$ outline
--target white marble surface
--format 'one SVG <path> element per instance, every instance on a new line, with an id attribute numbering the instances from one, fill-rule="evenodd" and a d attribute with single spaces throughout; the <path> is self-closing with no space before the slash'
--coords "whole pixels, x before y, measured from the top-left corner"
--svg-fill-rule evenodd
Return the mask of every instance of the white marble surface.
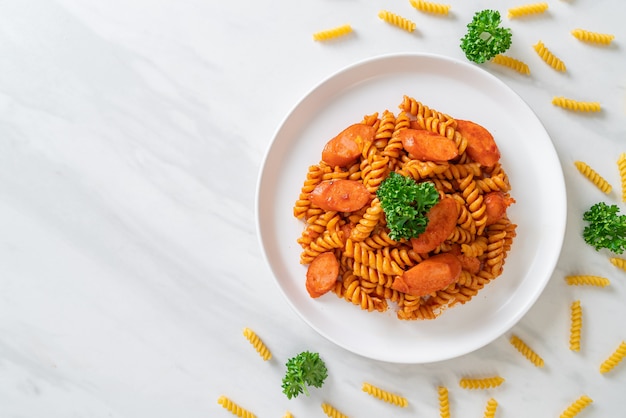
<path id="1" fill-rule="evenodd" d="M 598 200 L 621 204 L 619 178 L 615 163 L 626 141 L 626 5 L 618 0 L 551 0 L 546 15 L 509 22 L 505 10 L 521 3 L 511 0 L 450 1 L 453 13 L 445 18 L 421 14 L 404 1 L 326 0 L 309 1 L 119 0 L 26 0 L 0 2 L 0 325 L 0 417 L 225 417 L 231 414 L 216 403 L 223 394 L 261 417 L 282 416 L 288 409 L 297 417 L 323 416 L 319 403 L 328 401 L 350 417 L 438 416 L 437 384 L 449 386 L 453 417 L 481 416 L 489 396 L 500 402 L 496 417 L 555 417 L 583 393 L 595 400 L 579 417 L 620 417 L 626 409 L 626 363 L 607 375 L 598 373 L 598 366 L 626 336 L 626 275 L 608 263 L 608 252 L 596 252 L 581 241 L 582 212 Z M 513 329 L 541 353 L 547 364 L 544 369 L 535 368 L 509 346 L 508 333 L 479 351 L 452 360 L 426 365 L 387 364 L 362 358 L 333 345 L 307 326 L 286 303 L 261 255 L 254 222 L 255 187 L 263 156 L 279 123 L 303 94 L 337 70 L 363 59 L 391 52 L 427 52 L 465 59 L 457 43 L 474 11 L 497 7 L 515 36 L 510 53 L 531 65 L 531 77 L 487 64 L 482 66 L 514 89 L 535 110 L 551 136 L 562 163 L 568 191 L 568 227 L 559 264 L 542 297 Z M 280 389 L 284 360 L 300 350 L 319 351 L 331 373 L 324 387 L 305 397 L 287 400 Z M 580 298 L 585 309 L 582 352 L 574 353 L 567 348 L 570 300 Z M 550 102 L 554 94 L 602 102 L 602 113 L 582 116 L 554 107 Z M 501 388 L 475 392 L 460 389 L 457 379 L 470 374 L 500 374 L 508 380 Z M 407 396 L 411 406 L 401 410 L 361 393 L 363 380 Z M 572 163 L 581 158 L 600 171 L 615 188 L 605 197 L 577 172 Z M 617 35 L 610 48 L 583 45 L 568 33 L 576 26 Z M 530 46 L 540 39 L 568 64 L 568 73 L 559 75 L 540 60 Z M 588 273 L 611 278 L 609 289 L 565 287 L 564 275 Z M 351 37 L 327 44 L 313 42 L 311 33 L 349 22 L 356 31 Z M 376 15 L 383 8 L 411 18 L 417 23 L 417 33 L 409 34 L 384 23 Z M 275 358 L 265 364 L 242 336 L 244 326 L 254 329 L 270 347 Z"/>

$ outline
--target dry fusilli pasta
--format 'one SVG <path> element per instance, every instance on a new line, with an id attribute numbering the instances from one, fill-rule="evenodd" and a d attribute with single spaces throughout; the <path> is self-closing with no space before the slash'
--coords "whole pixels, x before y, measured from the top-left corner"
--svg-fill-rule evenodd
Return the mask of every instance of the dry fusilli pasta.
<path id="1" fill-rule="evenodd" d="M 609 194 L 612 190 L 612 186 L 598 173 L 593 169 L 586 163 L 582 161 L 575 161 L 574 164 L 578 171 L 586 177 L 604 193 Z"/>
<path id="2" fill-rule="evenodd" d="M 287 413 L 286 411 L 282 418 L 294 418 L 293 414 L 291 412 L 287 411 Z"/>
<path id="3" fill-rule="evenodd" d="M 378 17 L 388 23 L 398 27 L 404 30 L 409 32 L 413 32 L 416 28 L 416 24 L 412 21 L 408 19 L 386 10 L 382 10 L 378 12 Z"/>
<path id="4" fill-rule="evenodd" d="M 626 270 L 626 259 L 615 257 L 611 257 L 609 260 L 613 265 L 623 270 Z"/>
<path id="5" fill-rule="evenodd" d="M 222 395 L 218 399 L 218 404 L 222 405 L 223 407 L 234 415 L 238 416 L 240 418 L 256 418 L 256 415 L 240 406 L 227 397 Z"/>
<path id="6" fill-rule="evenodd" d="M 490 61 L 496 64 L 507 67 L 516 71 L 521 74 L 528 75 L 530 74 L 530 69 L 528 65 L 522 61 L 511 57 L 506 55 L 498 54 Z"/>
<path id="7" fill-rule="evenodd" d="M 505 380 L 505 379 L 499 376 L 492 376 L 494 377 L 478 378 L 462 378 L 459 383 L 462 388 L 467 389 L 484 389 L 497 387 L 501 385 Z"/>
<path id="8" fill-rule="evenodd" d="M 420 0 L 410 0 L 410 4 L 416 9 L 423 12 L 434 14 L 447 15 L 449 12 L 451 6 L 445 4 Z"/>
<path id="9" fill-rule="evenodd" d="M 330 29 L 324 30 L 319 31 L 313 34 L 313 39 L 316 41 L 325 41 L 333 39 L 347 35 L 353 32 L 353 30 L 350 24 L 345 24 Z"/>
<path id="10" fill-rule="evenodd" d="M 566 71 L 566 67 L 563 61 L 556 56 L 546 47 L 542 41 L 538 41 L 533 47 L 541 59 L 557 71 L 564 72 Z"/>
<path id="11" fill-rule="evenodd" d="M 398 395 L 382 389 L 373 385 L 369 383 L 363 383 L 362 388 L 363 392 L 389 403 L 393 404 L 397 406 L 404 407 L 408 406 L 408 402 L 406 398 L 402 396 Z"/>
<path id="12" fill-rule="evenodd" d="M 536 366 L 539 367 L 544 367 L 544 360 L 534 351 L 521 339 L 518 336 L 514 335 L 510 337 L 510 342 L 519 352 Z"/>
<path id="13" fill-rule="evenodd" d="M 321 407 L 324 413 L 330 418 L 349 418 L 344 414 L 331 405 L 327 403 L 323 403 L 322 402 Z"/>
<path id="14" fill-rule="evenodd" d="M 438 396 L 439 404 L 440 418 L 450 418 L 450 414 L 449 395 L 448 389 L 444 386 L 438 386 Z"/>
<path id="15" fill-rule="evenodd" d="M 496 400 L 494 398 L 490 398 L 487 402 L 484 413 L 484 418 L 494 418 L 497 408 L 498 404 Z"/>
<path id="16" fill-rule="evenodd" d="M 609 45 L 615 37 L 614 35 L 610 34 L 594 32 L 578 28 L 571 31 L 571 34 L 579 40 L 585 42 L 595 44 L 605 45 Z"/>
<path id="17" fill-rule="evenodd" d="M 622 341 L 612 354 L 600 365 L 600 372 L 604 374 L 614 369 L 626 356 L 626 341 Z"/>
<path id="18" fill-rule="evenodd" d="M 622 193 L 622 201 L 626 203 L 626 153 L 621 153 L 617 161 L 617 164 L 620 176 Z"/>
<path id="19" fill-rule="evenodd" d="M 253 346 L 259 354 L 265 362 L 271 359 L 272 355 L 268 348 L 259 337 L 256 333 L 249 328 L 243 328 L 243 334 Z"/>
<path id="20" fill-rule="evenodd" d="M 582 322 L 582 310 L 580 300 L 576 300 L 571 304 L 570 313 L 571 322 L 570 329 L 570 340 L 569 342 L 570 350 L 578 352 L 580 349 L 581 336 Z"/>
<path id="21" fill-rule="evenodd" d="M 610 285 L 610 280 L 606 278 L 598 276 L 588 275 L 571 275 L 565 277 L 567 285 L 576 286 L 585 285 L 589 286 L 604 287 Z"/>
<path id="22" fill-rule="evenodd" d="M 592 399 L 586 395 L 583 395 L 571 404 L 561 413 L 560 418 L 572 418 L 579 414 L 585 407 L 592 403 Z"/>
<path id="23" fill-rule="evenodd" d="M 511 18 L 516 18 L 531 15 L 540 14 L 545 12 L 548 8 L 548 4 L 544 2 L 540 2 L 542 3 L 537 3 L 527 4 L 511 8 L 508 11 L 508 18 L 513 19 Z"/>
<path id="24" fill-rule="evenodd" d="M 552 98 L 552 104 L 559 107 L 569 110 L 577 112 L 601 112 L 601 104 L 598 102 L 584 101 L 580 101 L 560 96 Z"/>

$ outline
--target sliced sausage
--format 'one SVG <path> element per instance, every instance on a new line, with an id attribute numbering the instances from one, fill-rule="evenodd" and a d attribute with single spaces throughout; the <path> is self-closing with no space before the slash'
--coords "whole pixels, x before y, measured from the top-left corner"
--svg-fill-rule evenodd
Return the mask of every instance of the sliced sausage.
<path id="1" fill-rule="evenodd" d="M 457 120 L 457 130 L 467 141 L 466 152 L 470 158 L 483 166 L 490 167 L 494 166 L 500 160 L 500 152 L 492 134 L 484 127 L 472 121 L 462 120 Z"/>
<path id="2" fill-rule="evenodd" d="M 410 239 L 413 250 L 418 253 L 426 253 L 435 249 L 453 232 L 457 223 L 458 215 L 458 209 L 456 201 L 450 197 L 446 197 L 433 206 L 427 214 L 428 223 L 424 232 L 417 237 Z"/>
<path id="3" fill-rule="evenodd" d="M 418 297 L 420 297 L 428 295 L 445 288 L 456 281 L 461 274 L 462 266 L 457 256 L 449 253 L 443 253 L 431 257 L 425 260 L 408 270 L 402 275 L 395 278 L 391 288 Z"/>
<path id="4" fill-rule="evenodd" d="M 312 203 L 326 211 L 349 212 L 353 212 L 359 210 L 369 203 L 372 197 L 370 193 L 361 181 L 355 180 L 336 179 L 334 180 L 326 180 L 317 185 L 311 193 L 309 197 Z"/>
<path id="5" fill-rule="evenodd" d="M 398 136 L 401 140 L 404 148 L 414 159 L 425 161 L 448 161 L 458 156 L 458 147 L 454 141 L 436 133 L 421 129 L 412 129 L 408 128 L 398 131 Z"/>
<path id="6" fill-rule="evenodd" d="M 497 192 L 490 192 L 485 195 L 484 200 L 486 207 L 487 220 L 486 225 L 491 225 L 495 223 L 500 219 L 505 216 L 507 208 L 513 203 L 515 203 L 514 199 L 505 195 L 503 192 L 495 191 Z"/>
<path id="7" fill-rule="evenodd" d="M 322 153 L 322 160 L 331 166 L 338 166 L 343 167 L 348 166 L 355 162 L 361 154 L 361 150 L 356 140 L 360 136 L 363 141 L 373 141 L 376 133 L 375 127 L 363 124 L 353 124 L 345 129 L 325 144 Z"/>
<path id="8" fill-rule="evenodd" d="M 339 272 L 339 263 L 335 255 L 331 252 L 324 252 L 315 257 L 308 267 L 306 275 L 306 288 L 309 294 L 313 299 L 321 296 L 331 290 L 334 286 L 338 278 Z"/>

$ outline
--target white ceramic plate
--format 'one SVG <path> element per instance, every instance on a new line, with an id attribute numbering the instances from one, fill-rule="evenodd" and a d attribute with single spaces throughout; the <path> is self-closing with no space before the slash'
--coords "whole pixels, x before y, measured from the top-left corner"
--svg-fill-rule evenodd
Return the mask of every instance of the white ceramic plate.
<path id="1" fill-rule="evenodd" d="M 496 77 L 472 64 L 436 55 L 405 54 L 377 57 L 345 68 L 319 84 L 295 106 L 278 129 L 266 155 L 258 181 L 256 208 L 258 234 L 264 255 L 279 286 L 290 304 L 303 320 L 329 340 L 350 351 L 369 358 L 395 363 L 426 363 L 457 357 L 482 347 L 505 333 L 527 312 L 540 295 L 552 274 L 562 247 L 566 221 L 566 196 L 562 170 L 551 140 L 537 117 L 521 98 Z M 405 94 L 436 110 L 460 119 L 473 120 L 489 129 L 496 139 L 502 155 L 501 162 L 507 173 L 512 187 L 511 194 L 518 202 L 507 210 L 511 220 L 518 225 L 517 234 L 507 258 L 503 274 L 483 289 L 469 303 L 449 309 L 436 319 L 427 321 L 402 321 L 397 319 L 392 305 L 386 313 L 368 312 L 330 293 L 315 300 L 309 297 L 304 285 L 306 269 L 299 261 L 301 248 L 296 241 L 305 225 L 293 216 L 293 206 L 299 194 L 309 166 L 320 162 L 323 145 L 347 126 L 358 122 L 366 115 L 387 109 L 395 113 Z"/>

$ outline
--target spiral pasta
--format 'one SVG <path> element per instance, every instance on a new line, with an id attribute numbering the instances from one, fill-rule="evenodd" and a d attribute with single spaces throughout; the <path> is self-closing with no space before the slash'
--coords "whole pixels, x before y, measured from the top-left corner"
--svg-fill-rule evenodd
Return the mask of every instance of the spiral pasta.
<path id="1" fill-rule="evenodd" d="M 602 108 L 600 102 L 590 101 L 581 101 L 568 98 L 560 96 L 557 96 L 552 99 L 552 104 L 559 107 L 572 111 L 577 112 L 600 112 Z"/>
<path id="2" fill-rule="evenodd" d="M 530 75 L 530 69 L 528 65 L 524 62 L 515 58 L 501 54 L 499 54 L 492 58 L 491 62 L 514 70 L 521 74 L 526 75 Z"/>
<path id="3" fill-rule="evenodd" d="M 353 32 L 353 30 L 350 24 L 345 24 L 336 27 L 316 32 L 313 35 L 313 39 L 316 41 L 326 41 L 348 35 Z"/>
<path id="4" fill-rule="evenodd" d="M 448 15 L 451 6 L 445 4 L 420 0 L 410 0 L 410 4 L 416 9 L 420 11 L 433 14 Z"/>
<path id="5" fill-rule="evenodd" d="M 626 203 L 626 153 L 621 153 L 617 161 L 617 164 L 619 172 L 621 184 L 622 196 L 622 201 Z"/>
<path id="6" fill-rule="evenodd" d="M 610 34 L 594 32 L 583 29 L 578 28 L 571 31 L 572 35 L 579 40 L 584 42 L 589 43 L 601 45 L 608 45 L 612 42 L 615 37 L 614 35 Z"/>
<path id="7" fill-rule="evenodd" d="M 521 339 L 517 335 L 512 335 L 510 339 L 510 343 L 525 357 L 532 363 L 537 367 L 544 367 L 544 360 L 533 350 Z"/>
<path id="8" fill-rule="evenodd" d="M 240 418 L 256 418 L 256 415 L 240 406 L 227 397 L 222 395 L 218 399 L 218 404 L 222 405 L 224 409 L 228 410 L 230 412 L 234 415 L 238 416 Z"/>
<path id="9" fill-rule="evenodd" d="M 500 376 L 492 376 L 494 377 L 478 378 L 462 378 L 459 383 L 462 388 L 467 389 L 481 389 L 494 388 L 499 386 L 506 380 Z"/>
<path id="10" fill-rule="evenodd" d="M 623 270 L 626 270 L 626 259 L 615 257 L 611 257 L 609 260 L 613 265 Z"/>
<path id="11" fill-rule="evenodd" d="M 294 418 L 293 414 L 291 412 L 287 411 L 287 413 L 286 411 L 282 418 Z"/>
<path id="12" fill-rule="evenodd" d="M 578 352 L 580 349 L 581 336 L 582 322 L 582 310 L 580 300 L 576 300 L 571 304 L 570 313 L 571 324 L 570 327 L 570 340 L 569 342 L 570 350 Z"/>
<path id="13" fill-rule="evenodd" d="M 586 395 L 582 395 L 575 401 L 571 404 L 561 413 L 560 418 L 572 418 L 579 414 L 586 407 L 594 401 L 590 397 Z"/>
<path id="14" fill-rule="evenodd" d="M 451 418 L 450 412 L 449 397 L 449 393 L 447 387 L 443 386 L 438 386 L 438 396 L 439 406 L 440 418 Z"/>
<path id="15" fill-rule="evenodd" d="M 598 173 L 586 163 L 582 161 L 575 161 L 574 164 L 578 171 L 591 181 L 594 185 L 600 189 L 603 193 L 608 194 L 612 191 L 612 186 Z"/>
<path id="16" fill-rule="evenodd" d="M 490 398 L 487 402 L 484 413 L 484 418 L 494 418 L 497 408 L 498 404 L 496 400 L 494 398 Z"/>
<path id="17" fill-rule="evenodd" d="M 583 285 L 599 287 L 605 287 L 610 285 L 610 279 L 599 276 L 589 275 L 571 275 L 566 277 L 566 283 L 571 286 L 579 286 Z"/>
<path id="18" fill-rule="evenodd" d="M 538 3 L 526 4 L 508 9 L 508 19 L 523 17 L 524 16 L 540 14 L 545 12 L 548 8 L 548 4 L 545 2 Z"/>
<path id="19" fill-rule="evenodd" d="M 365 382 L 362 386 L 363 392 L 389 403 L 393 404 L 400 407 L 408 407 L 408 402 L 406 398 L 402 396 L 395 394 Z"/>
<path id="20" fill-rule="evenodd" d="M 600 365 L 600 372 L 603 374 L 608 372 L 614 369 L 626 356 L 626 341 L 622 341 L 612 354 Z"/>
<path id="21" fill-rule="evenodd" d="M 408 19 L 389 11 L 385 10 L 380 10 L 377 16 L 388 23 L 398 27 L 408 32 L 412 32 L 416 29 L 416 24 L 412 21 Z"/>
<path id="22" fill-rule="evenodd" d="M 342 413 L 333 406 L 328 403 L 323 403 L 322 402 L 321 407 L 324 413 L 330 418 L 348 418 L 347 415 L 346 415 Z"/>
<path id="23" fill-rule="evenodd" d="M 546 47 L 542 41 L 538 41 L 533 47 L 536 52 L 542 60 L 550 66 L 557 71 L 562 72 L 566 72 L 566 67 L 563 61 L 555 55 Z"/>
<path id="24" fill-rule="evenodd" d="M 247 327 L 243 329 L 243 334 L 247 340 L 248 340 L 263 359 L 264 361 L 268 361 L 272 358 L 272 354 L 268 348 L 258 336 L 254 331 Z"/>

